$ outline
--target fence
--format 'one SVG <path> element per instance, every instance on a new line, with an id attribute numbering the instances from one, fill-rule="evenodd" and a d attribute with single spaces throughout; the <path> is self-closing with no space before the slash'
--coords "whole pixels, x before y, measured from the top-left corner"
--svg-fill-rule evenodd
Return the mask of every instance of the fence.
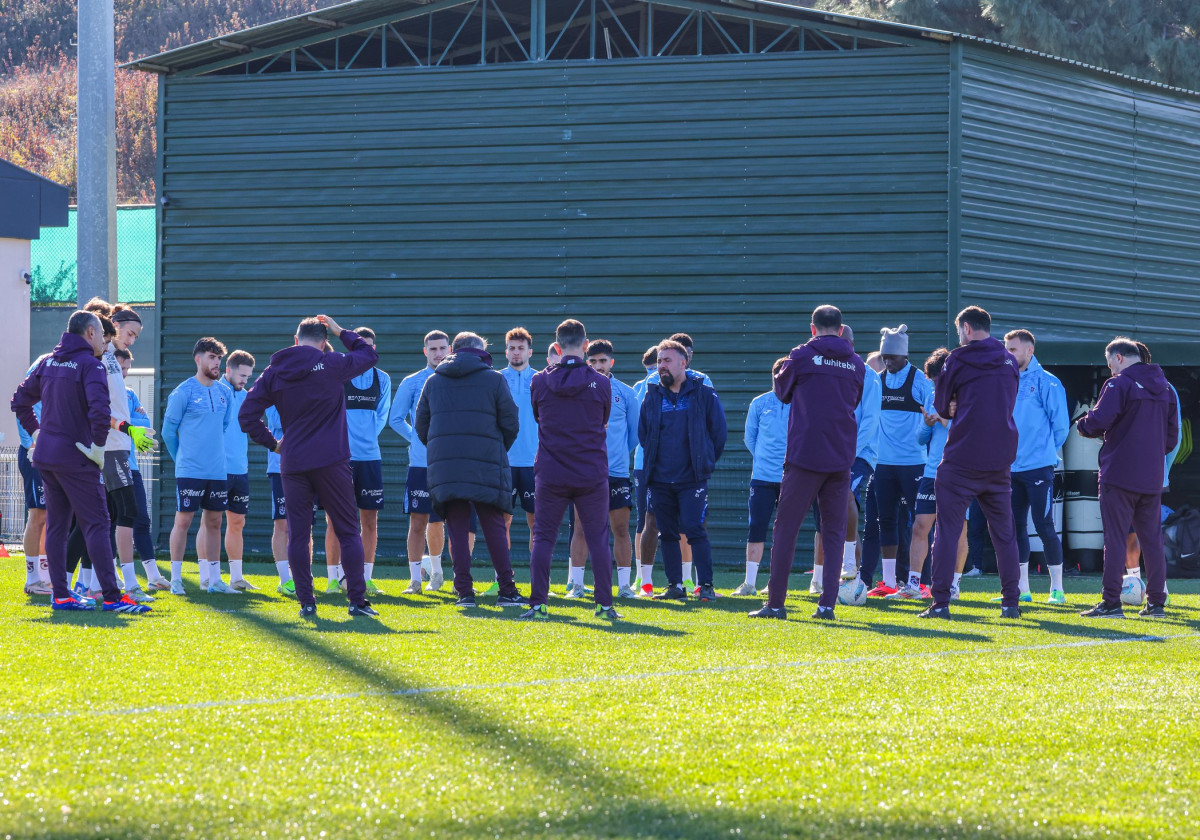
<path id="1" fill-rule="evenodd" d="M 154 206 L 118 206 L 116 216 L 117 238 L 118 296 L 121 301 L 131 303 L 151 303 L 155 301 L 156 222 Z M 40 238 L 31 242 L 31 302 L 35 305 L 74 303 L 77 299 L 77 246 L 76 209 L 71 207 L 67 226 L 60 228 L 42 228 Z"/>

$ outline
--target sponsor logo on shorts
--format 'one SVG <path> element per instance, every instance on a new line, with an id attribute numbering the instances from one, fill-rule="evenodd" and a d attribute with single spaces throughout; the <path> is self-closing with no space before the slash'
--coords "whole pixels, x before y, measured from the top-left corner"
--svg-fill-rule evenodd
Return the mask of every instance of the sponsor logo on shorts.
<path id="1" fill-rule="evenodd" d="M 409 491 L 410 497 L 415 498 L 430 498 L 430 494 L 427 490 L 413 489 Z"/>
<path id="2" fill-rule="evenodd" d="M 370 497 L 381 497 L 383 493 L 382 489 L 363 488 L 360 493 L 361 496 Z"/>
<path id="3" fill-rule="evenodd" d="M 191 488 L 180 488 L 178 492 L 182 497 L 202 497 L 205 491 Z"/>
<path id="4" fill-rule="evenodd" d="M 245 505 L 249 505 L 250 497 L 247 493 L 246 495 L 234 495 L 231 500 L 232 502 Z"/>

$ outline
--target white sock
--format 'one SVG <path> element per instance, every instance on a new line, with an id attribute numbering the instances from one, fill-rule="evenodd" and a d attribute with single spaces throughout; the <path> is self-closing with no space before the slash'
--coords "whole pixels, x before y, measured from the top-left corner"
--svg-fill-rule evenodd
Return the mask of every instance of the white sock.
<path id="1" fill-rule="evenodd" d="M 684 585 L 691 585 L 693 579 L 692 576 L 692 569 L 693 563 L 690 561 L 682 563 L 682 577 Z"/>
<path id="2" fill-rule="evenodd" d="M 440 555 L 430 555 L 429 559 L 431 566 L 431 574 L 435 573 L 439 574 L 443 574 L 442 556 Z"/>
<path id="3" fill-rule="evenodd" d="M 962 572 L 955 572 L 953 576 L 952 584 L 952 588 L 956 588 L 960 585 L 960 581 L 962 576 Z"/>
<path id="4" fill-rule="evenodd" d="M 1029 574 L 1029 563 L 1020 563 L 1020 569 L 1019 590 L 1021 594 L 1030 593 Z"/>
<path id="5" fill-rule="evenodd" d="M 428 555 L 423 555 L 419 564 L 417 564 L 425 574 L 432 574 L 432 558 Z"/>
<path id="6" fill-rule="evenodd" d="M 230 574 L 230 580 L 243 580 L 243 560 L 230 558 L 229 560 Z"/>
<path id="7" fill-rule="evenodd" d="M 895 588 L 897 584 L 896 575 L 896 558 L 882 558 L 883 582 L 890 587 Z"/>
<path id="8" fill-rule="evenodd" d="M 583 587 L 584 585 L 585 567 L 579 567 L 571 566 L 569 579 L 571 583 L 578 587 Z"/>
<path id="9" fill-rule="evenodd" d="M 374 563 L 364 563 L 364 580 L 371 580 L 373 575 Z"/>
<path id="10" fill-rule="evenodd" d="M 652 586 L 653 570 L 653 565 L 640 565 L 640 577 L 642 586 Z"/>
<path id="11" fill-rule="evenodd" d="M 48 557 L 43 555 L 38 557 L 39 579 L 43 582 L 50 583 Z"/>
<path id="12" fill-rule="evenodd" d="M 26 556 L 26 585 L 38 582 L 38 556 Z"/>
<path id="13" fill-rule="evenodd" d="M 335 565 L 327 564 L 327 578 L 331 581 L 337 581 L 339 578 L 339 564 Z"/>
<path id="14" fill-rule="evenodd" d="M 171 561 L 170 565 L 171 571 L 171 581 L 173 582 L 182 580 L 182 561 Z"/>
<path id="15" fill-rule="evenodd" d="M 143 568 L 149 581 L 158 580 L 162 576 L 160 571 L 154 558 L 150 558 L 149 560 L 143 560 L 142 562 Z"/>
<path id="16" fill-rule="evenodd" d="M 622 588 L 628 587 L 630 583 L 631 569 L 630 567 L 618 567 L 617 571 L 618 575 L 618 586 Z"/>
<path id="17" fill-rule="evenodd" d="M 760 563 L 756 562 L 747 561 L 746 564 L 745 579 L 745 583 L 752 587 L 756 587 L 756 581 Z"/>
<path id="18" fill-rule="evenodd" d="M 417 581 L 421 580 L 422 562 L 411 562 L 408 564 L 410 576 L 410 580 Z"/>
<path id="19" fill-rule="evenodd" d="M 843 573 L 853 573 L 857 567 L 856 549 L 857 543 L 847 541 L 844 545 L 844 550 L 842 564 Z"/>
<path id="20" fill-rule="evenodd" d="M 132 562 L 127 564 L 121 564 L 122 573 L 126 590 L 138 586 L 134 564 Z"/>
<path id="21" fill-rule="evenodd" d="M 289 565 L 287 561 L 276 561 L 277 573 L 281 584 L 285 584 L 292 579 Z"/>
<path id="22" fill-rule="evenodd" d="M 921 573 L 912 571 L 910 570 L 908 578 L 908 585 L 918 589 L 920 588 Z"/>
<path id="23" fill-rule="evenodd" d="M 221 564 L 219 560 L 215 561 L 209 561 L 208 567 L 209 569 L 209 587 L 214 586 L 222 582 Z"/>
<path id="24" fill-rule="evenodd" d="M 1063 564 L 1058 565 L 1048 566 L 1051 583 L 1051 590 L 1063 590 Z"/>
<path id="25" fill-rule="evenodd" d="M 207 589 L 209 585 L 209 567 L 207 559 L 202 558 L 198 558 L 199 585 L 203 589 Z"/>
<path id="26" fill-rule="evenodd" d="M 816 585 L 821 586 L 823 585 L 823 564 L 814 563 L 812 574 L 812 581 L 816 583 Z"/>

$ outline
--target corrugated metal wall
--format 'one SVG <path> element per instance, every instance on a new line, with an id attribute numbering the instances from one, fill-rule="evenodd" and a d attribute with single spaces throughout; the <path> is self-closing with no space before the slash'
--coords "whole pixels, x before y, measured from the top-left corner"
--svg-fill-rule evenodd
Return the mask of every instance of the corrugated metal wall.
<path id="1" fill-rule="evenodd" d="M 1097 363 L 1105 342 L 1118 333 L 1132 334 L 1151 344 L 1157 360 L 1178 364 L 1195 361 L 1182 342 L 1200 339 L 1200 292 L 1195 282 L 1200 246 L 1200 103 L 1136 84 L 1084 72 L 1069 72 L 1029 59 L 968 45 L 962 49 L 961 302 L 985 305 L 1005 330 L 1024 325 L 1048 345 L 1042 361 Z"/>
<path id="2" fill-rule="evenodd" d="M 270 352 L 288 343 L 298 318 L 324 310 L 348 325 L 368 324 L 378 332 L 384 366 L 396 381 L 423 365 L 420 337 L 429 329 L 480 331 L 499 345 L 507 328 L 521 323 L 534 332 L 540 355 L 558 321 L 572 315 L 617 345 L 617 376 L 631 383 L 641 377 L 640 354 L 648 345 L 679 329 L 697 340 L 695 366 L 713 375 L 733 432 L 713 493 L 713 528 L 719 562 L 741 562 L 749 460 L 741 443 L 745 406 L 768 387 L 771 362 L 807 336 L 809 311 L 820 302 L 840 304 L 870 350 L 880 323 L 909 322 L 915 358 L 945 337 L 947 209 L 946 186 L 949 80 L 946 50 L 934 48 L 800 56 L 496 66 L 465 69 L 166 79 L 161 147 L 164 161 L 161 271 L 163 396 L 193 372 L 189 349 L 203 333 L 249 350 L 265 365 Z M 407 451 L 390 430 L 383 435 L 389 505 L 381 520 L 381 560 L 400 556 L 405 521 L 399 504 Z M 248 551 L 268 549 L 263 454 L 252 453 L 254 505 L 247 530 Z M 172 516 L 169 506 L 159 513 L 164 536 Z"/>

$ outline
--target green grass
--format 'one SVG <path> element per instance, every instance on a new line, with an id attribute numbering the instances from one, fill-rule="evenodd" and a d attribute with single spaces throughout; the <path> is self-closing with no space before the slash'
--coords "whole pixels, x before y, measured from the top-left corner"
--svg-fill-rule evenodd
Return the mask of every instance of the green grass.
<path id="1" fill-rule="evenodd" d="M 546 834 L 577 837 L 871 837 L 924 838 L 1195 837 L 1200 765 L 1200 585 L 1175 582 L 1169 621 L 1087 622 L 1076 613 L 1096 600 L 1097 578 L 1069 580 L 1070 609 L 1035 606 L 1020 622 L 999 621 L 994 577 L 970 582 L 952 623 L 931 626 L 915 618 L 914 604 L 873 601 L 866 608 L 840 608 L 836 626 L 810 621 L 811 598 L 793 593 L 788 622 L 751 621 L 743 616 L 759 600 L 723 598 L 714 605 L 621 604 L 627 621 L 612 627 L 591 616 L 591 605 L 551 598 L 551 621 L 526 625 L 488 604 L 466 616 L 452 606 L 451 593 L 378 599 L 379 621 L 348 618 L 343 597 L 319 595 L 320 622 L 302 624 L 295 603 L 276 596 L 269 566 L 252 567 L 263 594 L 159 598 L 149 617 L 59 613 L 20 595 L 22 564 L 0 560 L 0 621 L 0 837 L 507 837 Z M 384 592 L 399 593 L 402 581 L 380 580 Z M 727 574 L 717 584 L 726 591 L 738 581 Z"/>

